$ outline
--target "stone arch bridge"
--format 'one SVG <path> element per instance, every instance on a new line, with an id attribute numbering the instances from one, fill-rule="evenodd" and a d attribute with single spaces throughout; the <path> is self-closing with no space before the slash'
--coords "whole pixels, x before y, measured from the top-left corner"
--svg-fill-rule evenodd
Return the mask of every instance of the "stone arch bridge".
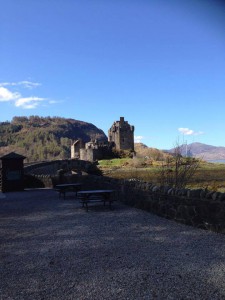
<path id="1" fill-rule="evenodd" d="M 52 176 L 56 175 L 59 170 L 64 170 L 65 172 L 72 171 L 76 172 L 80 174 L 84 172 L 90 174 L 94 174 L 99 171 L 95 163 L 89 162 L 90 161 L 72 159 L 68 159 L 66 160 L 61 160 L 47 161 L 30 163 L 24 164 L 24 173 L 26 174 L 39 175 L 52 175 Z"/>

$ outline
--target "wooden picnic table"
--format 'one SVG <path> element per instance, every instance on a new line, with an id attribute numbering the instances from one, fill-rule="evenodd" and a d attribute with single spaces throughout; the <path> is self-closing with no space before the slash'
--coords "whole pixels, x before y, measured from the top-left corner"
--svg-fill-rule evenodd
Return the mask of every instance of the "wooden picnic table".
<path id="1" fill-rule="evenodd" d="M 83 207 L 86 207 L 87 212 L 88 210 L 88 204 L 90 203 L 99 202 L 103 202 L 104 205 L 104 207 L 106 202 L 109 202 L 109 206 L 111 209 L 111 205 L 114 200 L 111 198 L 111 194 L 115 191 L 114 190 L 106 189 L 103 189 L 99 190 L 89 190 L 79 191 L 77 192 L 77 196 L 80 200 L 82 204 Z"/>
<path id="2" fill-rule="evenodd" d="M 60 198 L 63 193 L 64 196 L 64 198 L 65 200 L 66 192 L 75 192 L 77 197 L 77 193 L 81 188 L 82 184 L 80 183 L 66 183 L 64 184 L 59 184 L 55 186 L 55 190 L 59 192 L 59 196 Z"/>

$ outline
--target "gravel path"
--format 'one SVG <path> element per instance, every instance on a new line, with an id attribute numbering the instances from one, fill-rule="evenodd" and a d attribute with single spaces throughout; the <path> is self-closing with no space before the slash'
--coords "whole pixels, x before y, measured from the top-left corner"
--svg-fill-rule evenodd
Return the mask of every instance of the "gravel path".
<path id="1" fill-rule="evenodd" d="M 78 201 L 74 200 L 73 195 L 68 195 L 66 200 L 60 199 L 54 190 L 37 190 L 14 193 L 7 193 L 5 198 L 0 197 L 0 299 L 76 299 L 116 299 L 211 299 L 225 299 L 225 236 L 197 229 L 160 218 L 147 212 L 116 203 L 113 210 L 99 206 L 93 206 L 88 213 L 83 209 Z"/>

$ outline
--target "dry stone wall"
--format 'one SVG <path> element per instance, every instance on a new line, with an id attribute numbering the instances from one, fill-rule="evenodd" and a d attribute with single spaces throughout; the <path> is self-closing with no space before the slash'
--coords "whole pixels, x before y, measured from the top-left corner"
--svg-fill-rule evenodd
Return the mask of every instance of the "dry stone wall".
<path id="1" fill-rule="evenodd" d="M 225 233 L 225 193 L 214 192 L 203 189 L 184 189 L 178 190 L 167 187 L 160 187 L 150 183 L 133 179 L 127 180 L 119 180 L 103 177 L 94 176 L 94 180 L 89 177 L 90 181 L 94 182 L 94 188 L 104 188 L 108 187 L 116 189 L 118 199 L 128 205 L 134 206 L 138 208 L 146 210 L 163 217 L 177 221 L 185 224 L 204 229 L 211 230 L 216 232 Z"/>
<path id="2" fill-rule="evenodd" d="M 138 208 L 143 209 L 163 217 L 196 227 L 222 233 L 225 233 L 225 193 L 214 192 L 201 189 L 197 189 L 193 190 L 189 189 L 184 189 L 178 190 L 168 187 L 160 187 L 150 183 L 133 179 L 127 180 L 119 180 L 101 176 L 85 175 L 86 176 L 65 177 L 63 182 L 81 182 L 83 185 L 83 189 L 97 189 L 106 188 L 115 189 L 114 197 L 128 205 L 134 206 Z M 38 175 L 37 179 L 43 183 L 43 186 L 54 187 L 54 180 L 59 180 L 59 178 L 43 175 Z"/>

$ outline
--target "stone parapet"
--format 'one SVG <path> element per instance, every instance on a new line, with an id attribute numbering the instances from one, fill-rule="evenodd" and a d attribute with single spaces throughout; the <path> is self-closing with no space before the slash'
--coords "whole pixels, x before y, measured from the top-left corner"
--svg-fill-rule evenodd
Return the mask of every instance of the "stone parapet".
<path id="1" fill-rule="evenodd" d="M 150 183 L 134 179 L 126 180 L 122 180 L 99 176 L 88 175 L 84 176 L 76 176 L 78 177 L 63 179 L 68 181 L 81 182 L 83 189 L 100 189 L 105 188 L 114 189 L 115 191 L 114 197 L 124 203 L 128 205 L 149 211 L 162 217 L 170 219 L 189 225 L 203 229 L 210 230 L 221 233 L 225 233 L 225 193 L 213 192 L 202 189 L 181 189 L 179 190 L 165 186 L 161 187 Z M 45 186 L 51 187 L 58 178 L 44 175 L 35 176 L 39 183 L 42 182 L 44 187 Z"/>
<path id="2" fill-rule="evenodd" d="M 116 189 L 118 199 L 128 205 L 149 211 L 160 216 L 180 222 L 185 224 L 204 229 L 218 232 L 225 233 L 225 193 L 213 192 L 202 189 L 181 189 L 179 190 L 171 188 L 167 186 L 162 187 L 146 182 L 134 179 L 126 180 L 118 180 L 110 178 L 96 176 L 93 182 L 95 187 L 106 187 L 107 182 L 108 187 Z"/>

